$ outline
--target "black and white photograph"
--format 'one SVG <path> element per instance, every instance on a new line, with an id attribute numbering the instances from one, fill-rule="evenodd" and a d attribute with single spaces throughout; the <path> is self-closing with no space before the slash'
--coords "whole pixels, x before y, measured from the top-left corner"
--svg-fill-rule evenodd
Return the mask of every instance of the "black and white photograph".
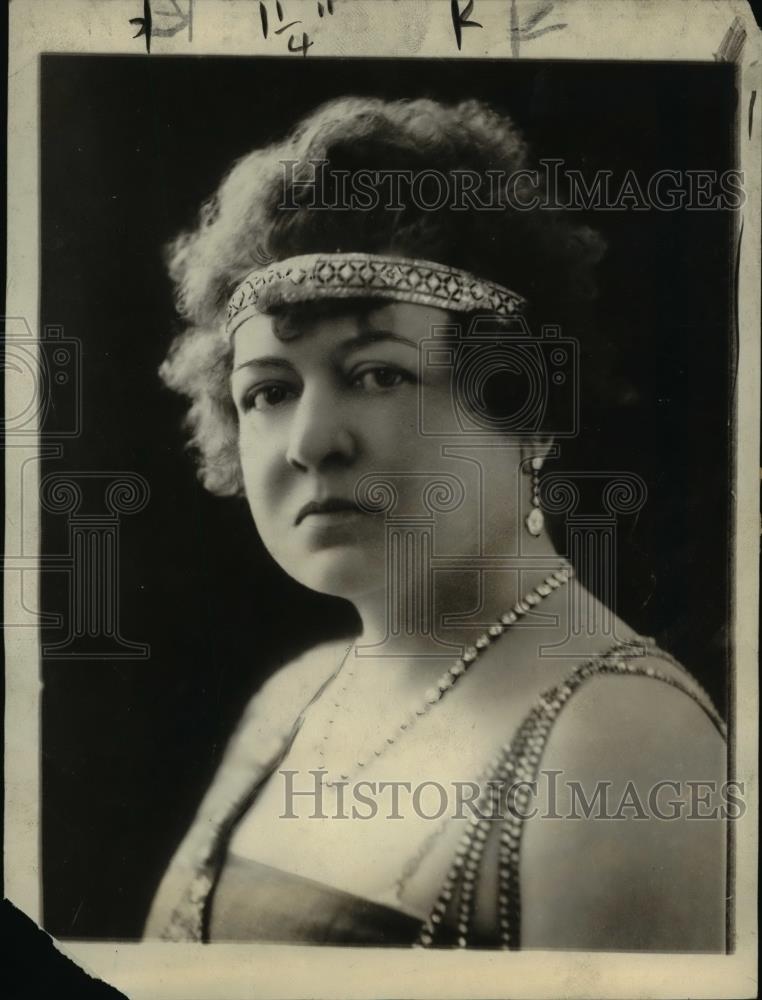
<path id="1" fill-rule="evenodd" d="M 743 4 L 619 4 L 641 46 L 591 34 L 602 7 L 588 2 L 225 0 L 117 4 L 91 35 L 71 17 L 54 45 L 43 29 L 64 22 L 45 0 L 30 0 L 38 19 L 34 130 L 14 133 L 11 90 L 9 296 L 6 311 L 6 631 L 9 760 L 28 760 L 29 782 L 9 767 L 6 832 L 21 908 L 73 958 L 131 996 L 341 996 L 347 966 L 369 969 L 362 996 L 526 996 L 536 963 L 554 996 L 679 996 L 678 970 L 707 970 L 698 997 L 755 992 L 748 945 L 754 934 L 756 676 L 759 306 L 759 120 L 756 26 Z M 278 979 L 278 990 L 229 978 L 238 961 Z M 674 29 L 675 51 L 649 50 L 648 19 Z M 707 5 L 722 28 L 695 56 Z M 38 825 L 16 843 L 32 808 Z M 140 956 L 159 956 L 155 980 Z M 14 169 L 14 139 L 29 157 Z M 421 969 L 442 979 L 415 985 Z"/>

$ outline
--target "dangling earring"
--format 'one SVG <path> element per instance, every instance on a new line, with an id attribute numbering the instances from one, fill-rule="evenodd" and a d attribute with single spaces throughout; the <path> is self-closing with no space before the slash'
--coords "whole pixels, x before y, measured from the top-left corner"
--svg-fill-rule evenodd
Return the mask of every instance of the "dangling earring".
<path id="1" fill-rule="evenodd" d="M 544 461 L 541 457 L 533 457 L 531 461 L 532 487 L 532 508 L 525 520 L 525 524 L 528 531 L 533 537 L 537 537 L 542 534 L 544 527 L 544 516 L 540 505 L 539 486 L 539 473 Z"/>

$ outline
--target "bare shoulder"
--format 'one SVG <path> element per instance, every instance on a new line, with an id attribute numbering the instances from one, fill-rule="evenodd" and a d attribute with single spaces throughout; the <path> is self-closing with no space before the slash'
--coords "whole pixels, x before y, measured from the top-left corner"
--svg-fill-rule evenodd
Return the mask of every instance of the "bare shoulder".
<path id="1" fill-rule="evenodd" d="M 603 768 L 614 777 L 654 777 L 668 767 L 687 775 L 689 771 L 724 770 L 725 742 L 711 704 L 693 679 L 678 667 L 655 656 L 643 656 L 636 661 L 637 673 L 594 675 L 582 685 L 558 717 L 547 745 L 546 760 L 573 766 L 580 776 L 601 777 Z"/>
<path id="2" fill-rule="evenodd" d="M 569 700 L 553 727 L 542 760 L 534 818 L 526 823 L 522 848 L 522 934 L 526 944 L 586 948 L 718 951 L 724 947 L 725 855 L 727 800 L 725 741 L 715 719 L 696 686 L 678 668 L 651 657 L 640 659 L 638 674 L 603 674 L 591 677 Z"/>
<path id="3" fill-rule="evenodd" d="M 338 668 L 350 645 L 349 640 L 335 640 L 314 646 L 277 669 L 249 700 L 230 739 L 223 763 L 223 769 L 233 766 L 249 767 L 267 762 L 279 752 L 301 713 Z"/>
<path id="4" fill-rule="evenodd" d="M 252 698 L 247 707 L 247 712 L 257 712 L 265 708 L 269 711 L 277 710 L 280 704 L 288 710 L 297 709 L 301 696 L 308 700 L 337 670 L 352 644 L 352 639 L 331 639 L 311 647 L 292 659 L 287 661 L 272 674 Z"/>
<path id="5" fill-rule="evenodd" d="M 266 774 L 278 758 L 299 715 L 315 694 L 341 663 L 349 645 L 347 641 L 338 640 L 317 645 L 285 664 L 273 674 L 249 701 L 229 741 L 221 763 L 199 806 L 195 819 L 175 854 L 152 904 L 145 931 L 146 937 L 155 937 L 161 934 L 196 871 L 199 859 L 206 856 L 211 834 L 230 814 L 231 809 L 262 775 Z"/>

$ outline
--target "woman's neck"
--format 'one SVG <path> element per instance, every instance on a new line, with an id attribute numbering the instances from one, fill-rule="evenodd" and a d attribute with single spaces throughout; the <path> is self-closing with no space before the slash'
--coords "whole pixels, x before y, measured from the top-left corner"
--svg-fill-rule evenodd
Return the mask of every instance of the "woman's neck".
<path id="1" fill-rule="evenodd" d="M 514 561 L 511 570 L 494 569 L 478 570 L 466 567 L 455 570 L 437 570 L 431 574 L 429 586 L 419 580 L 405 587 L 399 586 L 364 595 L 354 602 L 362 622 L 362 631 L 356 645 L 368 656 L 404 661 L 421 660 L 437 660 L 458 655 L 463 647 L 471 645 L 506 612 L 564 562 L 548 539 L 538 539 L 531 552 Z"/>

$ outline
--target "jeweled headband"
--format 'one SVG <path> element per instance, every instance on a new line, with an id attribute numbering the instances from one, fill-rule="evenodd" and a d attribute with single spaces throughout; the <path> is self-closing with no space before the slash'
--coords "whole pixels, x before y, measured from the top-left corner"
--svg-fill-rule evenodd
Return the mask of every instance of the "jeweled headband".
<path id="1" fill-rule="evenodd" d="M 486 312 L 503 317 L 509 317 L 522 310 L 527 301 L 516 293 L 500 285 L 476 277 L 465 271 L 429 261 L 361 253 L 325 253 L 293 257 L 250 272 L 236 288 L 228 303 L 226 328 L 229 338 L 249 316 L 272 311 L 280 305 L 324 299 L 376 298 L 427 305 L 458 312 Z"/>

